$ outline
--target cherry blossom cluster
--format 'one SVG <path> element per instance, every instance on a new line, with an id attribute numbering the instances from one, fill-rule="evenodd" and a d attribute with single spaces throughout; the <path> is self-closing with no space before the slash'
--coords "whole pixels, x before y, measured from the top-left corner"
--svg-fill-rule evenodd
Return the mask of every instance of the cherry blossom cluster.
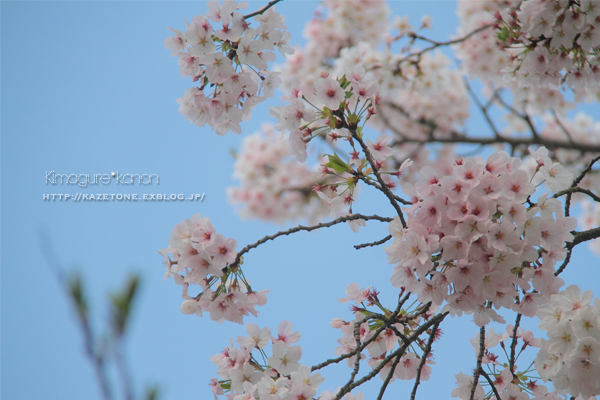
<path id="1" fill-rule="evenodd" d="M 237 154 L 233 176 L 240 181 L 239 187 L 228 188 L 228 199 L 233 204 L 243 206 L 239 211 L 243 218 L 258 218 L 269 222 L 283 223 L 306 217 L 311 221 L 317 221 L 324 215 L 328 213 L 328 209 L 314 194 L 312 186 L 321 180 L 321 174 L 308 168 L 305 164 L 291 158 L 288 140 L 275 132 L 273 126 L 265 124 L 262 128 L 262 132 L 247 136 L 244 140 L 241 151 Z"/>
<path id="2" fill-rule="evenodd" d="M 451 131 L 459 129 L 469 117 L 469 98 L 466 92 L 462 76 L 458 70 L 451 68 L 451 61 L 447 56 L 439 52 L 422 54 L 418 64 L 402 62 L 403 57 L 392 57 L 388 60 L 394 65 L 398 65 L 398 73 L 388 67 L 383 70 L 388 72 L 381 74 L 381 104 L 379 118 L 375 119 L 374 123 L 379 122 L 398 127 L 397 132 L 403 138 L 423 138 L 433 134 L 439 137 L 447 137 Z M 436 126 L 421 124 L 417 121 L 428 121 Z"/>
<path id="3" fill-rule="evenodd" d="M 518 53 L 511 59 L 512 63 L 506 69 L 510 77 L 516 80 L 520 86 L 532 86 L 557 88 L 564 83 L 578 92 L 587 91 L 596 92 L 600 81 L 600 65 L 597 57 L 600 44 L 600 7 L 598 2 L 589 0 L 579 1 L 540 1 L 526 0 L 521 2 L 518 10 L 512 10 L 504 16 L 499 11 L 495 15 L 495 25 L 498 30 L 498 37 L 505 46 L 519 49 Z"/>
<path id="4" fill-rule="evenodd" d="M 489 0 L 481 1 L 459 0 L 458 5 L 458 13 L 460 20 L 457 36 L 467 38 L 454 46 L 457 57 L 460 61 L 463 69 L 471 78 L 480 78 L 491 90 L 505 87 L 509 88 L 514 98 L 512 103 L 515 108 L 523 110 L 531 114 L 543 114 L 546 109 L 552 109 L 562 112 L 566 110 L 569 104 L 560 90 L 555 87 L 532 85 L 527 86 L 521 85 L 515 80 L 505 80 L 503 71 L 507 68 L 512 68 L 512 61 L 522 50 L 505 46 L 499 47 L 495 31 L 489 27 L 495 23 L 495 15 L 506 15 L 520 3 L 515 0 Z M 476 30 L 480 32 L 469 35 Z"/>
<path id="5" fill-rule="evenodd" d="M 323 72 L 339 77 L 346 73 L 347 69 L 360 66 L 366 69 L 365 78 L 379 83 L 380 91 L 378 105 L 385 117 L 385 122 L 376 116 L 369 122 L 379 129 L 383 127 L 383 122 L 402 128 L 402 133 L 409 137 L 422 137 L 429 132 L 415 121 L 422 119 L 433 120 L 441 131 L 446 132 L 463 124 L 469 114 L 469 102 L 460 74 L 449 67 L 450 59 L 441 53 L 432 54 L 424 53 L 418 62 L 408 57 L 410 47 L 402 54 L 397 53 L 388 46 L 383 50 L 378 50 L 379 45 L 390 41 L 387 21 L 389 12 L 383 2 L 365 2 L 330 1 L 325 3 L 331 17 L 325 19 L 316 18 L 306 27 L 308 42 L 304 49 L 298 50 L 294 57 L 288 59 L 282 70 L 284 81 L 291 83 L 285 86 L 290 90 L 310 91 Z M 403 115 L 388 106 L 400 106 L 409 114 Z M 407 24 L 396 21 L 392 28 L 399 29 Z M 353 25 L 355 30 L 344 30 L 346 25 Z M 301 82 L 303 86 L 295 85 L 291 82 Z M 335 29 L 335 33 L 330 33 L 329 29 Z"/>
<path id="6" fill-rule="evenodd" d="M 248 336 L 237 336 L 239 347 L 235 347 L 233 342 L 220 353 L 211 357 L 211 361 L 218 367 L 219 380 L 212 378 L 210 384 L 216 400 L 218 395 L 227 395 L 227 399 L 240 400 L 307 400 L 315 397 L 319 386 L 325 379 L 319 372 L 311 373 L 311 367 L 299 363 L 302 353 L 302 348 L 295 344 L 300 338 L 300 333 L 292 331 L 292 323 L 283 320 L 279 325 L 276 337 L 271 336 L 271 330 L 265 327 L 261 329 L 256 325 L 249 322 L 246 326 Z M 333 399 L 336 392 L 321 392 L 320 399 Z M 355 396 L 348 393 L 344 399 L 349 400 L 362 400 L 362 395 Z M 272 342 L 270 358 L 264 349 Z"/>
<path id="7" fill-rule="evenodd" d="M 248 398 L 257 399 L 284 399 L 292 390 L 301 391 L 309 398 L 313 397 L 318 386 L 323 380 L 319 373 L 314 374 L 311 383 L 310 369 L 298 363 L 302 353 L 301 347 L 291 345 L 299 340 L 300 336 L 299 332 L 292 332 L 292 324 L 285 320 L 279 326 L 277 338 L 271 336 L 271 331 L 268 327 L 260 329 L 257 325 L 249 323 L 246 327 L 249 337 L 238 336 L 237 341 L 240 347 L 235 349 L 233 342 L 220 353 L 210 358 L 217 367 L 221 381 L 212 378 L 210 385 L 215 396 L 224 394 L 226 390 L 230 399 L 244 399 Z M 267 366 L 254 356 L 253 351 L 260 353 L 268 362 Z M 272 356 L 267 359 L 264 349 L 272 342 Z"/>
<path id="8" fill-rule="evenodd" d="M 479 326 L 485 325 L 492 319 L 500 323 L 504 321 L 492 308 L 508 308 L 527 316 L 533 316 L 539 304 L 557 292 L 563 283 L 561 279 L 554 276 L 554 265 L 565 256 L 565 242 L 572 241 L 576 220 L 571 217 L 564 217 L 561 202 L 543 193 L 535 203 L 530 200 L 536 190 L 525 170 L 521 169 L 521 159 L 500 152 L 492 154 L 485 162 L 480 158 L 456 159 L 451 175 L 444 175 L 430 167 L 423 167 L 420 172 L 421 178 L 414 186 L 404 185 L 403 190 L 412 194 L 414 204 L 407 209 L 407 228 L 403 230 L 397 217 L 390 225 L 390 232 L 394 237 L 394 243 L 386 248 L 389 262 L 396 265 L 392 277 L 392 284 L 418 294 L 419 302 L 426 303 L 431 301 L 438 306 L 447 301 L 445 308 L 454 314 L 473 313 L 475 323 Z M 552 191 L 559 191 L 571 185 L 573 175 L 549 159 L 545 147 L 531 152 L 539 165 L 536 171 Z"/>
<path id="9" fill-rule="evenodd" d="M 572 285 L 566 288 L 563 292 L 553 295 L 550 302 L 539 309 L 538 315 L 541 320 L 539 327 L 547 332 L 548 339 L 543 339 L 541 347 L 535 361 L 535 366 L 541 378 L 545 381 L 551 380 L 555 390 L 561 393 L 566 393 L 579 398 L 586 399 L 600 395 L 600 300 L 595 298 L 592 306 L 591 301 L 593 296 L 591 291 L 582 292 L 577 286 Z"/>
<path id="10" fill-rule="evenodd" d="M 259 292 L 252 291 L 249 283 L 244 276 L 240 266 L 235 264 L 237 254 L 236 250 L 237 242 L 216 232 L 208 217 L 202 217 L 196 213 L 191 219 L 187 219 L 177 224 L 172 230 L 169 247 L 158 252 L 166 258 L 165 265 L 166 269 L 165 278 L 173 278 L 176 284 L 183 286 L 181 312 L 185 314 L 195 314 L 202 317 L 203 311 L 210 313 L 210 318 L 220 323 L 226 320 L 241 324 L 244 316 L 250 314 L 257 316 L 256 306 L 263 306 L 266 302 L 267 289 Z M 198 285 L 202 291 L 194 297 L 189 296 L 189 285 Z"/>
<path id="11" fill-rule="evenodd" d="M 511 0 L 475 1 L 459 0 L 457 12 L 460 20 L 457 36 L 463 37 L 478 29 L 484 29 L 466 39 L 455 46 L 457 56 L 466 71 L 472 78 L 476 77 L 486 81 L 491 81 L 497 84 L 502 84 L 502 69 L 509 65 L 507 56 L 512 50 L 498 48 L 494 30 L 484 28 L 488 26 L 494 21 L 493 12 L 505 12 L 516 5 L 517 1 Z"/>
<path id="12" fill-rule="evenodd" d="M 331 326 L 342 331 L 343 336 L 337 340 L 339 344 L 335 351 L 336 356 L 356 352 L 357 345 L 364 344 L 369 354 L 368 365 L 373 369 L 380 367 L 379 376 L 383 381 L 391 374 L 390 383 L 396 379 L 405 380 L 412 380 L 416 378 L 422 356 L 412 351 L 405 351 L 401 356 L 400 360 L 392 373 L 392 365 L 388 361 L 382 368 L 381 365 L 389 354 L 403 343 L 401 335 L 409 336 L 426 320 L 433 316 L 438 309 L 435 304 L 426 310 L 422 305 L 413 309 L 401 310 L 402 318 L 397 318 L 398 322 L 386 326 L 381 320 L 370 318 L 378 312 L 382 312 L 386 315 L 390 315 L 391 311 L 383 306 L 378 298 L 378 292 L 370 287 L 362 289 L 357 283 L 351 283 L 346 289 L 347 296 L 338 300 L 343 303 L 352 301 L 356 302 L 351 308 L 355 315 L 354 320 L 348 321 L 338 318 L 332 320 Z M 420 373 L 420 380 L 425 381 L 429 379 L 431 372 L 432 359 L 427 358 Z M 347 367 L 354 368 L 358 355 L 355 355 L 346 359 Z M 414 348 L 425 349 L 425 341 L 418 339 Z M 439 338 L 441 334 L 441 329 L 435 333 L 435 338 Z M 360 359 L 366 359 L 365 353 L 360 352 Z M 358 340 L 357 342 L 355 328 L 358 324 Z M 369 307 L 375 307 L 377 311 L 374 311 Z"/>
<path id="13" fill-rule="evenodd" d="M 492 327 L 487 328 L 484 338 L 484 350 L 482 358 L 482 367 L 492 382 L 501 399 L 509 399 L 528 400 L 531 394 L 537 399 L 546 399 L 559 400 L 554 393 L 549 393 L 548 388 L 527 377 L 531 375 L 532 365 L 525 371 L 511 370 L 508 362 L 501 362 L 501 358 L 498 354 L 504 354 L 509 359 L 508 353 L 515 351 L 515 368 L 516 362 L 526 349 L 537 348 L 541 347 L 541 340 L 534 337 L 533 332 L 519 328 L 515 330 L 514 325 L 507 325 L 505 334 L 497 334 Z M 473 376 L 461 372 L 456 375 L 457 386 L 450 394 L 463 400 L 469 399 L 473 383 Z M 488 382 L 485 378 L 482 382 L 478 382 L 475 391 L 474 400 L 493 399 L 498 400 Z M 470 340 L 476 354 L 480 351 L 480 337 L 475 337 Z M 480 381 L 484 378 L 480 377 Z"/>
<path id="14" fill-rule="evenodd" d="M 286 63 L 282 68 L 282 75 L 285 82 L 291 82 L 295 79 L 311 86 L 319 79 L 322 71 L 330 72 L 333 67 L 332 61 L 339 56 L 340 48 L 351 47 L 361 42 L 365 42 L 372 47 L 376 47 L 380 42 L 380 38 L 387 31 L 389 10 L 384 0 L 359 0 L 355 1 L 333 0 L 324 0 L 322 4 L 323 9 L 315 14 L 314 18 L 305 27 L 304 35 L 308 41 L 304 49 L 297 49 L 294 55 L 288 58 Z"/>
<path id="15" fill-rule="evenodd" d="M 375 112 L 375 107 L 379 86 L 376 82 L 367 78 L 363 67 L 357 66 L 346 70 L 346 74 L 336 79 L 331 78 L 327 72 L 322 72 L 322 77 L 317 80 L 312 87 L 298 84 L 293 88 L 291 94 L 282 98 L 291 103 L 280 107 L 271 107 L 271 114 L 280 120 L 276 127 L 283 132 L 289 130 L 290 151 L 300 163 L 307 159 L 307 144 L 313 139 L 320 136 L 333 140 L 343 137 L 348 139 L 349 133 L 345 128 L 350 127 L 361 131 L 364 124 Z M 348 122 L 348 126 L 344 125 L 344 121 Z"/>
<path id="16" fill-rule="evenodd" d="M 268 71 L 268 63 L 275 60 L 275 46 L 282 55 L 293 54 L 293 48 L 287 44 L 291 35 L 286 31 L 285 18 L 271 8 L 253 17 L 258 26 L 253 27 L 246 17 L 236 10 L 247 7 L 247 3 L 237 3 L 233 0 L 224 0 L 223 5 L 217 0 L 210 0 L 208 4 L 209 11 L 205 14 L 194 17 L 191 24 L 186 22 L 186 32 L 171 29 L 176 35 L 165 39 L 165 47 L 178 57 L 181 75 L 185 77 L 190 76 L 199 86 L 188 89 L 182 98 L 176 100 L 180 105 L 180 113 L 185 115 L 188 120 L 200 127 L 207 124 L 220 135 L 224 135 L 229 131 L 241 134 L 240 122 L 250 119 L 253 108 L 268 97 L 272 97 L 274 89 L 281 83 L 280 73 Z"/>

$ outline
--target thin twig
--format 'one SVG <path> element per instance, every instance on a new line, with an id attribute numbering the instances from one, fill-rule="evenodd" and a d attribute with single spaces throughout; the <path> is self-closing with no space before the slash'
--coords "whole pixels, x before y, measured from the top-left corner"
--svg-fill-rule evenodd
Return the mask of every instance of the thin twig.
<path id="1" fill-rule="evenodd" d="M 400 361 L 402 357 L 402 354 L 398 354 L 394 360 L 390 368 L 390 370 L 385 379 L 381 387 L 378 395 L 377 400 L 381 400 L 395 372 L 396 368 Z"/>
<path id="2" fill-rule="evenodd" d="M 389 235 L 384 238 L 380 240 L 368 243 L 361 244 L 359 245 L 355 245 L 354 248 L 358 250 L 359 249 L 368 247 L 372 247 L 380 245 L 386 242 L 392 238 L 392 237 L 393 236 Z"/>
<path id="3" fill-rule="evenodd" d="M 451 130 L 448 137 L 409 138 L 404 137 L 396 142 L 396 145 L 408 143 L 429 144 L 434 142 L 441 143 L 490 145 L 501 144 L 505 144 L 512 147 L 537 145 L 544 146 L 549 149 L 558 149 L 577 150 L 586 153 L 600 153 L 600 145 L 587 143 L 573 143 L 541 137 L 529 137 L 525 138 L 502 136 L 500 138 L 492 137 L 473 137 L 469 136 L 465 133 Z M 422 118 L 415 120 L 399 105 L 392 103 L 385 103 L 385 105 L 401 113 L 412 121 L 428 127 L 431 129 L 437 129 L 437 124 L 433 121 Z M 397 135 L 402 135 L 394 125 L 386 122 L 385 126 Z M 383 114 L 380 109 L 379 114 Z"/>
<path id="4" fill-rule="evenodd" d="M 474 92 L 469 84 L 467 79 L 465 77 L 464 82 L 465 86 L 470 96 L 476 104 L 480 110 L 494 134 L 495 138 L 502 138 L 499 132 L 489 114 L 487 107 L 482 104 L 477 96 Z"/>
<path id="5" fill-rule="evenodd" d="M 394 72 L 400 71 L 400 64 L 410 59 L 415 57 L 417 58 L 416 62 L 419 62 L 423 54 L 430 51 L 442 46 L 446 46 L 459 43 L 464 41 L 468 39 L 472 36 L 486 29 L 490 28 L 490 25 L 485 25 L 477 29 L 462 37 L 453 40 L 442 42 L 438 42 L 413 33 L 408 35 L 413 39 L 417 39 L 429 42 L 433 45 L 426 48 L 417 52 L 410 54 L 398 61 L 396 69 Z"/>
<path id="6" fill-rule="evenodd" d="M 494 96 L 500 104 L 513 114 L 525 121 L 529 127 L 531 132 L 534 139 L 539 140 L 540 136 L 531 119 L 529 115 L 525 112 L 521 113 L 515 109 L 503 100 L 500 95 L 496 93 Z"/>
<path id="7" fill-rule="evenodd" d="M 566 128 L 562 122 L 561 122 L 559 117 L 555 110 L 553 109 L 551 109 L 551 111 L 557 124 L 565 134 L 569 140 L 569 142 L 573 143 L 574 141 L 571 134 L 570 133 Z"/>
<path id="8" fill-rule="evenodd" d="M 376 340 L 379 335 L 387 327 L 383 326 L 376 330 L 373 336 L 366 340 L 358 347 L 354 350 L 350 352 L 335 358 L 327 360 L 319 364 L 315 365 L 311 367 L 311 372 L 321 369 L 329 365 L 333 364 L 338 363 L 343 360 L 359 353 L 371 343 Z"/>
<path id="9" fill-rule="evenodd" d="M 497 400 L 501 400 L 501 398 L 493 382 L 488 374 L 481 368 L 480 371 L 481 375 L 483 375 L 490 385 L 495 395 Z"/>
<path id="10" fill-rule="evenodd" d="M 356 357 L 353 370 L 350 377 L 348 381 L 341 390 L 343 390 L 353 384 L 355 378 L 358 373 L 360 367 L 360 363 L 362 352 L 357 352 L 355 357 Z M 356 322 L 354 325 L 354 336 L 356 344 L 356 349 L 360 348 L 361 344 L 360 337 L 360 328 L 361 322 Z"/>
<path id="11" fill-rule="evenodd" d="M 274 0 L 270 2 L 267 5 L 261 9 L 257 11 L 243 16 L 244 19 L 247 19 L 253 17 L 257 15 L 260 15 L 267 11 L 270 8 L 282 0 Z"/>
<path id="12" fill-rule="evenodd" d="M 382 192 L 387 196 L 391 204 L 397 212 L 403 227 L 406 228 L 406 222 L 404 218 L 403 213 L 394 196 L 391 192 L 389 188 L 383 180 L 379 172 L 376 164 L 370 151 L 364 141 L 358 135 L 355 129 L 351 128 L 349 125 L 345 124 L 347 129 L 351 132 L 353 139 L 359 142 L 366 157 L 370 165 L 372 170 L 376 177 L 381 187 Z"/>
<path id="13" fill-rule="evenodd" d="M 559 192 L 552 196 L 554 198 L 567 194 L 564 207 L 566 216 L 570 216 L 570 212 L 572 193 L 575 192 L 580 192 L 586 194 L 596 201 L 600 203 L 600 197 L 597 196 L 592 192 L 586 189 L 580 188 L 579 189 L 578 185 L 583 179 L 592 169 L 593 165 L 600 159 L 600 155 L 590 161 L 586 167 L 573 181 L 571 185 L 568 189 Z"/>
<path id="14" fill-rule="evenodd" d="M 383 321 L 387 328 L 391 330 L 395 333 L 395 335 L 401 338 L 403 342 L 408 343 L 409 339 L 402 333 L 392 324 L 396 323 L 391 321 L 394 321 L 384 316 L 383 315 L 374 313 L 369 316 L 370 318 L 379 320 Z"/>
<path id="15" fill-rule="evenodd" d="M 358 178 L 365 183 L 376 188 L 381 191 L 383 191 L 381 187 L 378 183 L 374 182 L 364 175 L 362 173 L 351 171 L 350 174 L 357 177 Z M 403 199 L 396 195 L 393 195 L 395 200 L 405 205 L 413 205 L 410 201 Z"/>
<path id="16" fill-rule="evenodd" d="M 580 232 L 575 232 L 573 241 L 566 244 L 567 252 L 565 259 L 563 263 L 555 273 L 554 275 L 557 276 L 564 271 L 570 260 L 572 253 L 572 249 L 577 245 L 583 242 L 595 239 L 600 237 L 600 226 L 586 231 Z"/>
<path id="17" fill-rule="evenodd" d="M 254 243 L 246 246 L 243 249 L 239 251 L 235 261 L 229 266 L 232 268 L 236 267 L 240 262 L 242 256 L 250 250 L 270 240 L 274 240 L 278 237 L 288 235 L 302 231 L 310 231 L 322 228 L 330 227 L 340 223 L 361 219 L 366 220 L 377 220 L 383 222 L 391 222 L 394 218 L 382 217 L 377 215 L 367 216 L 360 214 L 353 214 L 341 217 L 340 217 L 332 221 L 311 226 L 304 226 L 300 225 L 285 231 L 281 231 L 274 234 L 266 236 Z"/>
<path id="18" fill-rule="evenodd" d="M 566 256 L 562 264 L 557 270 L 554 275 L 557 276 L 564 271 L 564 270 L 570 261 L 572 254 L 572 249 L 573 248 L 569 249 L 568 248 Z"/>

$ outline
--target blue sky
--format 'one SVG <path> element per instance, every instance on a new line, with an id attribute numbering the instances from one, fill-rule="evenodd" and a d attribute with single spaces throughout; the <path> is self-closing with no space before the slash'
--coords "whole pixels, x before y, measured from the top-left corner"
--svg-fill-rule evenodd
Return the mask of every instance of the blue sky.
<path id="1" fill-rule="evenodd" d="M 100 399 L 92 368 L 83 354 L 83 343 L 73 311 L 40 250 L 39 233 L 43 231 L 57 254 L 62 270 L 81 272 L 92 304 L 94 326 L 100 330 L 108 320 L 107 294 L 121 286 L 130 271 L 141 273 L 143 284 L 127 339 L 127 354 L 138 396 L 146 385 L 159 384 L 163 399 L 211 398 L 207 382 L 217 371 L 208 358 L 245 331 L 243 327 L 229 323 L 220 324 L 179 313 L 180 288 L 171 281 L 162 282 L 163 270 L 157 250 L 167 246 L 172 226 L 197 212 L 210 217 L 217 231 L 237 240 L 240 247 L 282 228 L 254 221 L 241 221 L 226 201 L 225 188 L 233 185 L 231 149 L 239 149 L 241 138 L 231 133 L 224 137 L 186 122 L 175 102 L 192 83 L 179 75 L 177 63 L 162 46 L 170 27 L 184 29 L 184 21 L 206 11 L 205 2 L 45 2 L 1 2 L 2 93 L 1 348 L 1 396 L 13 400 L 56 399 Z M 275 330 L 280 320 L 289 320 L 302 335 L 303 363 L 312 365 L 332 355 L 340 333 L 328 326 L 333 317 L 351 318 L 346 306 L 337 302 L 350 281 L 386 290 L 391 301 L 397 294 L 388 281 L 392 271 L 381 248 L 356 251 L 351 245 L 378 239 L 386 235 L 386 226 L 372 222 L 356 236 L 344 225 L 326 231 L 281 238 L 249 253 L 245 261 L 246 274 L 257 288 L 270 288 L 269 301 L 255 322 Z M 449 396 L 457 371 L 468 373 L 475 361 L 468 339 L 479 331 L 468 318 L 447 321 L 430 384 L 421 387 L 420 396 Z M 205 194 L 204 202 L 79 202 L 43 201 L 44 193 L 87 193 L 160 193 Z M 455 32 L 457 21 L 454 1 L 418 2 L 398 1 L 390 3 L 395 13 L 410 15 L 414 26 L 425 12 L 433 16 L 434 38 L 442 39 Z M 48 171 L 64 174 L 157 174 L 161 183 L 145 186 L 100 185 L 81 188 L 48 185 L 45 180 Z M 598 288 L 597 260 L 581 245 L 563 278 L 586 289 Z M 285 1 L 277 9 L 286 17 L 293 44 L 303 44 L 302 29 L 318 3 L 311 1 Z M 392 215 L 388 205 L 366 193 L 354 211 Z M 257 107 L 253 120 L 241 126 L 245 134 L 257 131 L 263 122 L 274 122 L 267 110 L 275 102 Z M 326 374 L 323 389 L 338 387 L 349 370 L 345 367 Z M 401 394 L 410 383 L 395 384 L 390 390 Z M 251 1 L 251 10 L 264 3 Z M 588 107 L 600 115 L 597 104 Z"/>

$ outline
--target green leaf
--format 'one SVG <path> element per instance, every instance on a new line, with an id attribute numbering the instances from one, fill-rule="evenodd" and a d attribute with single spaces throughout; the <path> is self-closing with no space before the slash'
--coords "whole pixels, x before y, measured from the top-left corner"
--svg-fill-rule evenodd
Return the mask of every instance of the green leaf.
<path id="1" fill-rule="evenodd" d="M 110 298 L 112 306 L 112 321 L 114 333 L 118 337 L 122 336 L 125 331 L 129 319 L 131 314 L 132 305 L 139 286 L 139 275 L 131 275 L 128 280 L 125 287 L 121 292 L 117 292 L 110 295 Z"/>
<path id="2" fill-rule="evenodd" d="M 360 117 L 359 117 L 354 113 L 350 113 L 347 118 L 348 124 L 351 126 L 357 126 L 360 121 Z"/>
<path id="3" fill-rule="evenodd" d="M 78 314 L 83 320 L 87 320 L 88 314 L 88 307 L 86 297 L 84 291 L 82 279 L 79 274 L 74 274 L 68 281 L 69 294 L 77 309 Z"/>
<path id="4" fill-rule="evenodd" d="M 351 168 L 351 167 L 342 160 L 339 157 L 335 152 L 334 155 L 327 155 L 329 159 L 329 162 L 324 166 L 331 168 L 337 172 L 340 173 L 346 172 L 352 169 Z"/>
<path id="5" fill-rule="evenodd" d="M 350 85 L 350 83 L 345 76 L 344 74 L 339 80 L 340 86 L 344 89 Z"/>
<path id="6" fill-rule="evenodd" d="M 159 393 L 159 389 L 157 385 L 151 387 L 146 390 L 145 399 L 148 400 L 157 400 L 158 398 Z"/>

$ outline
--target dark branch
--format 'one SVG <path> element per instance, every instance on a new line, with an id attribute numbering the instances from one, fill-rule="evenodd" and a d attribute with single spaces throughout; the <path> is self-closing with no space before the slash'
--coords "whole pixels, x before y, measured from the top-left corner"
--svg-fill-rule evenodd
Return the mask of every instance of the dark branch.
<path id="1" fill-rule="evenodd" d="M 382 399 L 385 392 L 389 383 L 395 372 L 395 370 L 400 361 L 402 357 L 402 354 L 398 354 L 394 360 L 391 366 L 390 370 L 385 379 L 381 387 L 378 395 L 377 400 L 381 400 Z"/>
<path id="2" fill-rule="evenodd" d="M 513 114 L 525 121 L 525 122 L 529 127 L 533 137 L 535 140 L 539 140 L 540 138 L 539 134 L 529 115 L 523 111 L 522 113 L 518 111 L 504 101 L 497 92 L 494 97 L 504 107 Z"/>
<path id="3" fill-rule="evenodd" d="M 374 182 L 367 177 L 362 174 L 358 172 L 350 171 L 349 173 L 354 176 L 355 176 L 365 183 L 376 188 L 381 191 L 383 191 L 383 190 L 380 185 L 375 182 Z M 401 198 L 399 196 L 393 195 L 396 201 L 397 201 L 405 205 L 411 205 L 413 204 L 409 201 Z"/>
<path id="4" fill-rule="evenodd" d="M 472 36 L 486 29 L 490 28 L 490 25 L 486 25 L 477 29 L 462 37 L 453 40 L 442 42 L 435 41 L 431 39 L 418 35 L 414 33 L 407 35 L 414 40 L 417 39 L 425 41 L 433 45 L 414 53 L 408 55 L 399 61 L 396 68 L 395 72 L 400 71 L 400 64 L 412 58 L 416 57 L 416 61 L 418 62 L 423 54 L 430 51 L 442 46 L 446 46 L 459 43 L 464 41 L 468 39 Z"/>
<path id="5" fill-rule="evenodd" d="M 572 253 L 574 246 L 583 242 L 595 239 L 600 237 L 600 226 L 586 231 L 580 232 L 575 232 L 573 242 L 567 243 L 566 247 L 567 249 L 567 253 L 562 265 L 557 270 L 554 275 L 557 276 L 562 273 L 570 261 Z"/>
<path id="6" fill-rule="evenodd" d="M 370 338 L 365 341 L 358 347 L 354 350 L 350 352 L 335 358 L 327 360 L 321 363 L 311 367 L 311 372 L 321 369 L 329 365 L 333 364 L 338 363 L 343 360 L 359 353 L 371 343 L 376 340 L 379 335 L 386 327 L 382 326 L 376 330 L 374 335 Z"/>
<path id="7" fill-rule="evenodd" d="M 509 369 L 512 375 L 514 373 L 515 359 L 517 340 L 517 335 L 520 322 L 522 316 L 519 312 L 516 317 L 515 324 L 513 329 L 512 340 L 510 349 L 511 351 L 509 361 Z"/>
<path id="8" fill-rule="evenodd" d="M 495 395 L 497 400 L 501 400 L 501 398 L 493 382 L 488 374 L 481 368 L 480 370 L 480 374 L 483 375 L 490 385 Z"/>
<path id="9" fill-rule="evenodd" d="M 431 351 L 432 344 L 435 339 L 436 332 L 438 328 L 439 324 L 435 324 L 433 327 L 427 343 L 419 365 L 417 370 L 417 374 L 414 386 L 411 395 L 410 400 L 414 400 L 416 395 L 417 390 L 420 383 L 420 379 L 423 367 L 425 366 L 426 362 L 428 356 Z"/>
<path id="10" fill-rule="evenodd" d="M 500 144 L 505 144 L 513 147 L 522 146 L 544 146 L 550 149 L 558 149 L 577 150 L 586 153 L 600 153 L 600 145 L 596 144 L 582 143 L 573 143 L 540 137 L 530 137 L 526 138 L 502 136 L 498 137 L 471 137 L 463 133 L 456 131 L 451 131 L 449 137 L 438 137 L 432 136 L 428 138 L 407 138 L 393 125 L 386 123 L 386 127 L 396 134 L 403 138 L 395 142 L 396 145 L 408 143 L 428 144 L 434 142 L 440 143 L 489 145 Z M 422 118 L 415 121 L 402 107 L 392 103 L 386 103 L 385 105 L 399 112 L 413 121 L 428 127 L 433 130 L 437 129 L 437 124 L 433 121 Z"/>
<path id="11" fill-rule="evenodd" d="M 354 388 L 361 385 L 374 377 L 396 356 L 404 354 L 409 345 L 405 342 L 402 346 L 388 356 L 368 374 L 345 389 L 338 392 L 334 400 L 340 400 L 345 394 L 349 392 Z M 450 312 L 444 312 L 446 313 L 439 314 L 435 316 L 415 330 L 411 336 L 408 339 L 410 343 L 414 342 L 417 338 L 431 326 L 435 324 L 439 324 Z"/>
<path id="12" fill-rule="evenodd" d="M 377 220 L 383 222 L 392 222 L 392 218 L 376 216 L 378 215 L 367 216 L 360 214 L 353 214 L 341 217 L 340 217 L 332 221 L 311 226 L 304 226 L 300 225 L 285 231 L 281 231 L 274 234 L 266 236 L 254 243 L 248 245 L 238 252 L 236 259 L 229 267 L 233 268 L 239 265 L 242 255 L 264 243 L 270 240 L 274 240 L 278 237 L 292 234 L 301 231 L 310 231 L 322 228 L 330 227 L 340 223 L 361 219 L 366 220 Z"/>
<path id="13" fill-rule="evenodd" d="M 372 247 L 380 245 L 386 242 L 392 238 L 392 237 L 393 236 L 389 235 L 384 238 L 380 240 L 374 242 L 361 244 L 359 245 L 355 245 L 354 248 L 358 250 L 359 249 L 368 247 Z"/>
<path id="14" fill-rule="evenodd" d="M 266 6 L 259 10 L 255 12 L 245 15 L 244 14 L 244 19 L 247 19 L 253 17 L 257 15 L 261 15 L 265 12 L 270 8 L 274 6 L 274 5 L 283 0 L 274 0 L 270 2 L 266 5 Z"/>
<path id="15" fill-rule="evenodd" d="M 583 242 L 595 239 L 600 237 L 600 227 L 597 227 L 586 231 L 578 232 L 574 235 L 574 239 L 572 243 L 567 243 L 567 247 L 573 248 L 575 246 Z"/>
<path id="16" fill-rule="evenodd" d="M 500 138 L 501 136 L 498 130 L 490 116 L 488 111 L 488 107 L 482 104 L 477 96 L 474 92 L 469 84 L 467 79 L 465 77 L 464 82 L 465 86 L 470 96 L 476 104 L 480 110 L 487 122 L 490 127 L 496 138 Z"/>
<path id="17" fill-rule="evenodd" d="M 389 188 L 383 180 L 379 172 L 376 164 L 374 160 L 370 151 L 364 141 L 359 136 L 356 131 L 356 130 L 345 124 L 347 129 L 352 133 L 352 137 L 359 142 L 366 157 L 381 187 L 382 192 L 387 196 L 391 204 L 397 212 L 403 227 L 406 228 L 406 223 L 404 218 L 403 213 L 394 196 L 391 192 Z"/>
<path id="18" fill-rule="evenodd" d="M 473 376 L 473 380 L 469 400 L 473 400 L 478 383 L 481 369 L 482 360 L 485 350 L 485 325 L 480 328 L 480 341 L 479 352 L 477 360 L 477 364 Z"/>
<path id="19" fill-rule="evenodd" d="M 349 379 L 347 383 L 342 387 L 341 391 L 343 391 L 353 383 L 355 378 L 358 373 L 360 366 L 360 362 L 362 353 L 360 351 L 356 353 L 356 357 L 353 370 Z M 356 349 L 360 348 L 361 344 L 360 337 L 360 328 L 361 322 L 356 322 L 354 325 L 354 336 L 356 344 Z"/>

